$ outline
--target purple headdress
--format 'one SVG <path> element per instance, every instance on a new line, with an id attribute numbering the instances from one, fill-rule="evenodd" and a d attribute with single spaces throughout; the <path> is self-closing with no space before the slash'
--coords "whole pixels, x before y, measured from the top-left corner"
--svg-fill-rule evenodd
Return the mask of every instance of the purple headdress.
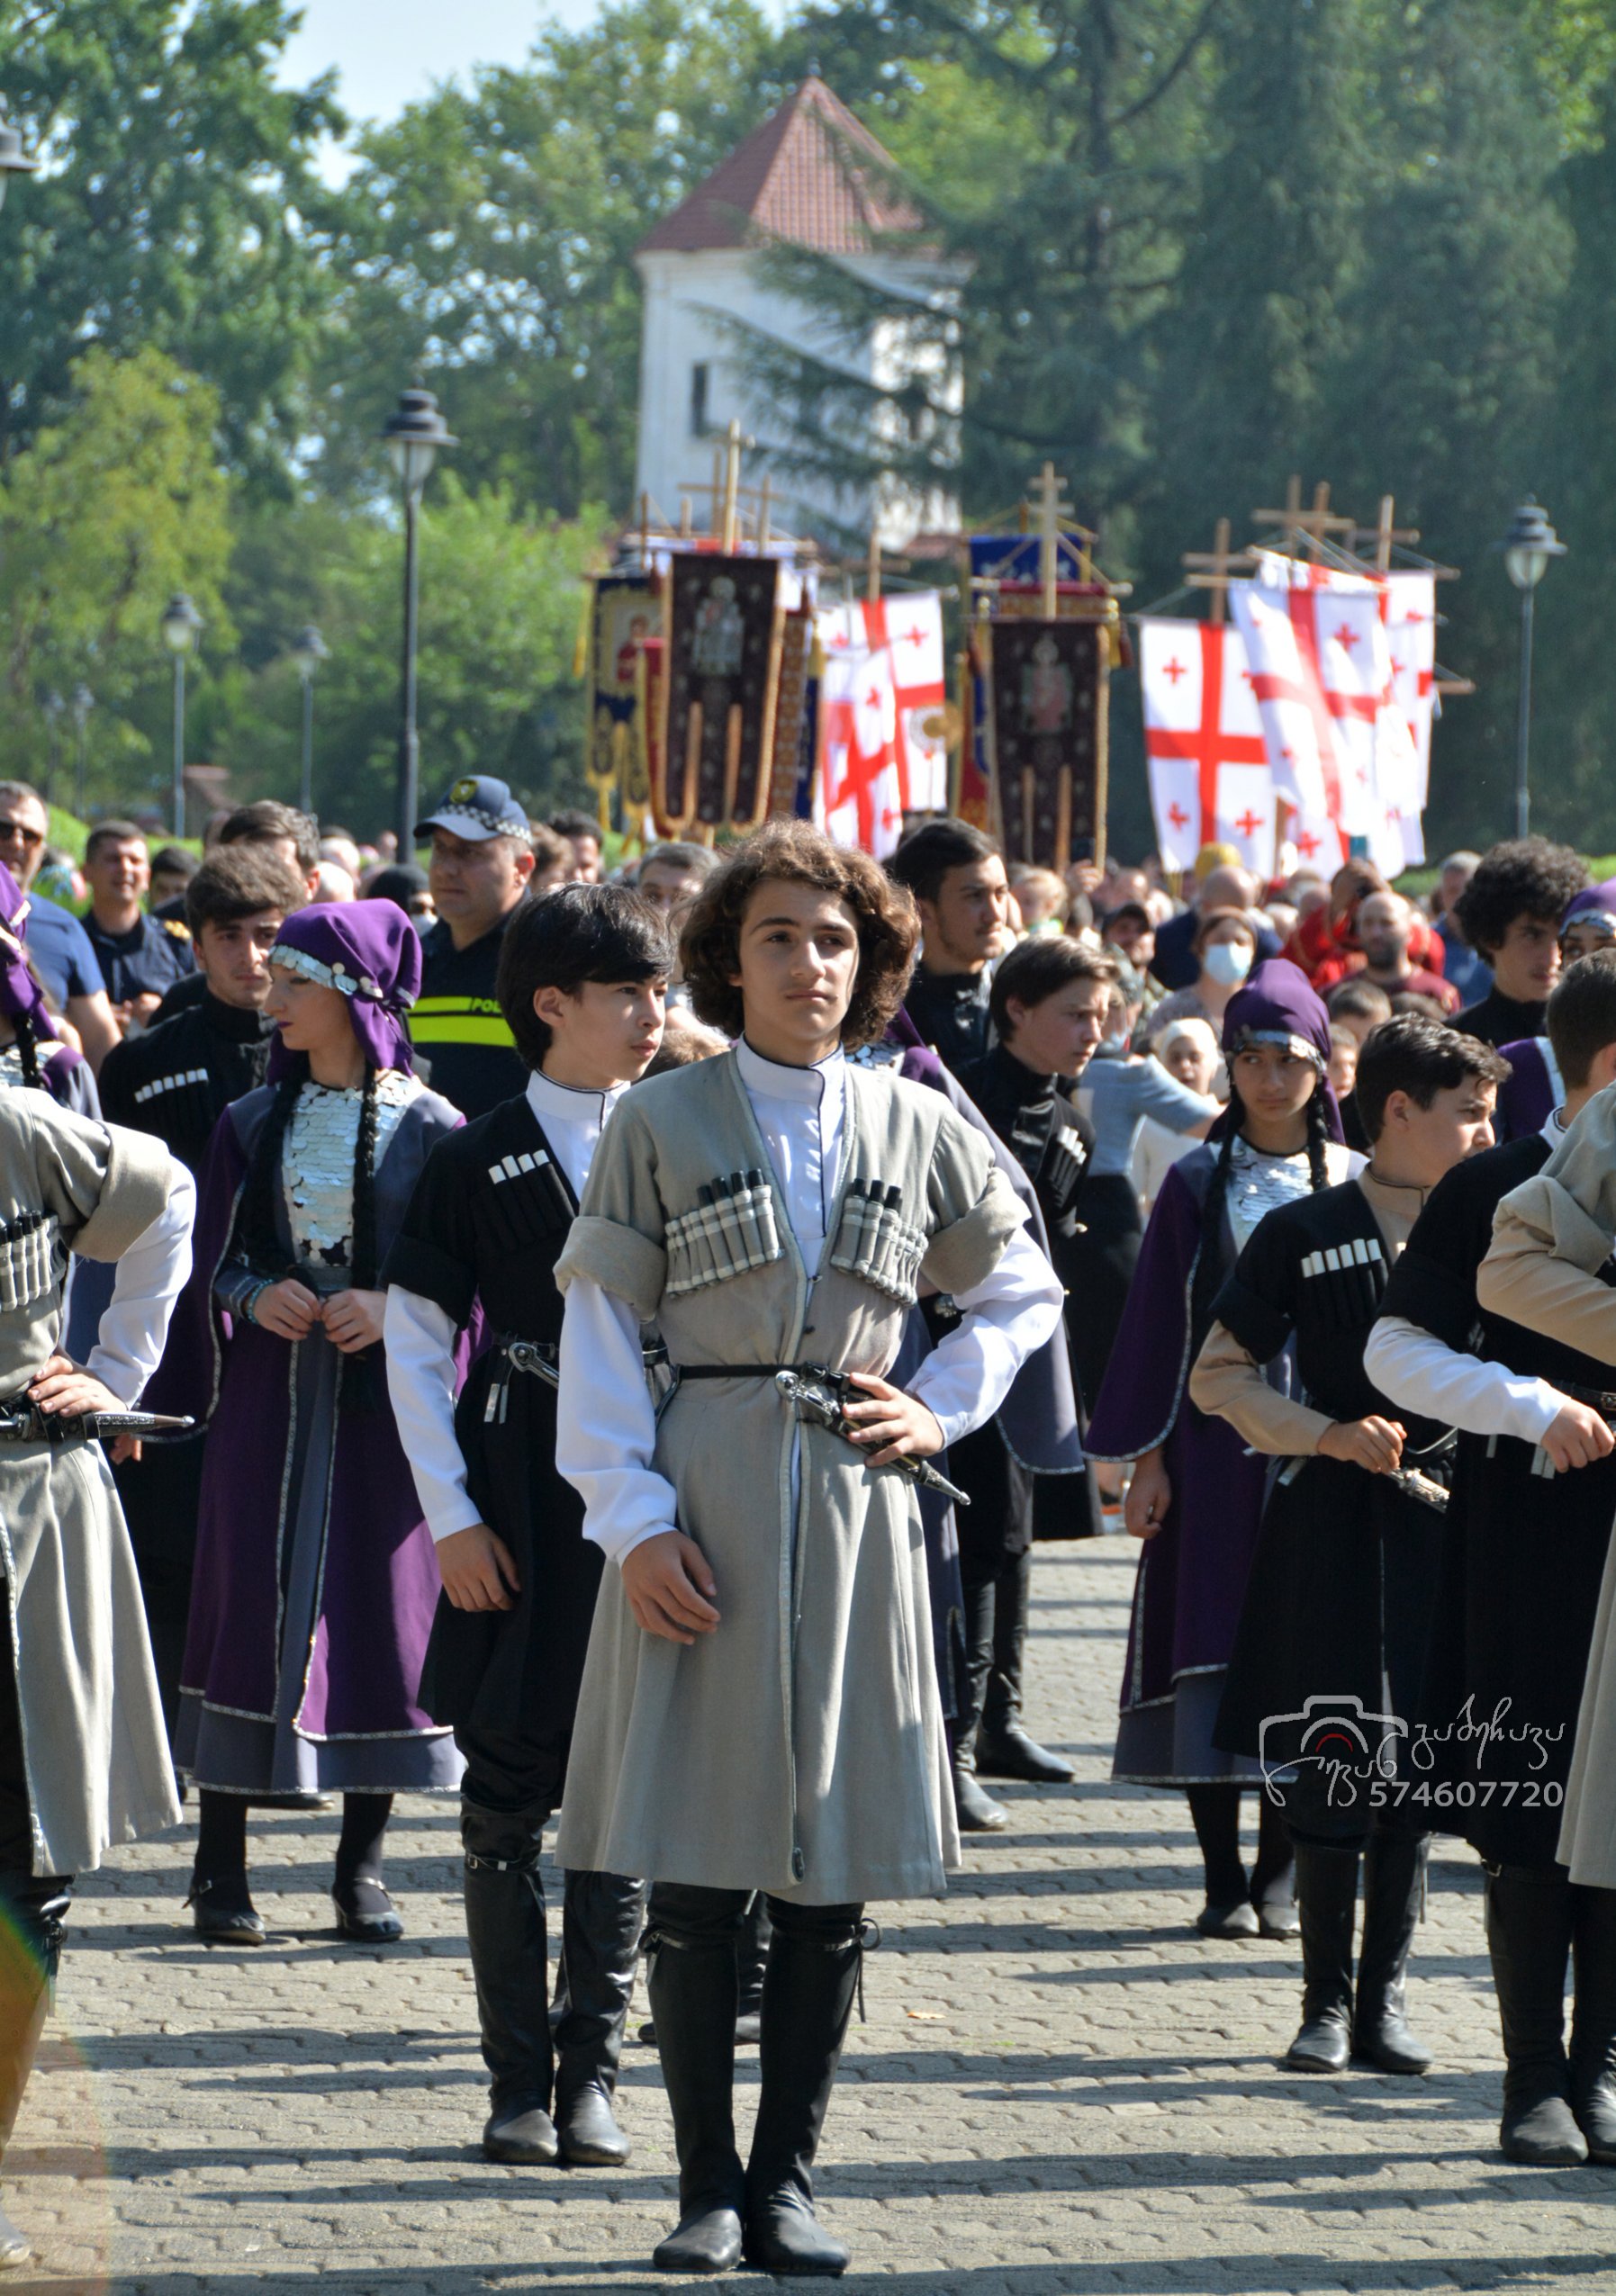
<path id="1" fill-rule="evenodd" d="M 23 944 L 31 905 L 9 871 L 0 864 L 0 1011 L 7 1019 L 32 1031 L 34 1039 L 57 1040 L 60 1034 L 47 1007 L 42 986 L 27 964 Z"/>
<path id="2" fill-rule="evenodd" d="M 1277 1044 L 1311 1062 L 1318 1075 L 1328 1133 L 1337 1143 L 1344 1140 L 1340 1111 L 1327 1075 L 1331 1046 L 1329 1016 L 1326 1008 L 1298 967 L 1281 957 L 1259 965 L 1225 1007 L 1222 1043 L 1226 1061 L 1250 1045 Z M 1210 1137 L 1220 1139 L 1231 1118 L 1232 1104 L 1218 1120 Z"/>
<path id="3" fill-rule="evenodd" d="M 1584 915 L 1599 915 L 1616 928 L 1616 878 L 1610 878 L 1583 889 L 1572 897 L 1562 916 L 1559 928 L 1562 934 L 1573 922 Z"/>
<path id="4" fill-rule="evenodd" d="M 406 914 L 390 900 L 381 898 L 339 904 L 315 904 L 290 914 L 281 926 L 268 960 L 342 994 L 348 999 L 350 1024 L 368 1062 L 377 1069 L 413 1070 L 413 1056 L 404 1016 L 419 996 L 422 968 L 420 940 Z M 293 1060 L 278 1033 L 270 1057 L 269 1081 L 280 1082 Z"/>

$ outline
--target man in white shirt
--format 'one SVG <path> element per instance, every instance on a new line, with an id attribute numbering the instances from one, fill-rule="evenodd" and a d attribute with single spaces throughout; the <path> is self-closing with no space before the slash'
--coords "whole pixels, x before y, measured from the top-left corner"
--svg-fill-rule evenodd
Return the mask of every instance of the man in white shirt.
<path id="1" fill-rule="evenodd" d="M 552 2041 L 547 2016 L 545 1911 L 539 1861 L 543 1828 L 560 1803 L 578 1691 L 603 1557 L 583 1536 L 583 1502 L 556 1472 L 556 1380 L 563 1305 L 553 1278 L 606 1118 L 659 1049 L 672 952 L 658 916 L 625 887 L 577 883 L 517 911 L 504 932 L 496 991 L 517 1048 L 531 1071 L 526 1089 L 443 1141 L 429 1159 L 382 1276 L 388 1286 L 385 1337 L 391 1393 L 439 1562 L 445 1589 L 422 1676 L 421 1704 L 454 1730 L 467 1765 L 462 1787 L 466 1921 L 492 2102 L 483 2148 L 500 2162 L 621 2165 L 630 2150 L 611 2113 L 617 2066 L 636 1963 L 643 1895 L 637 1878 L 569 1870 L 563 1910 L 566 2003 Z M 472 1370 L 456 1409 L 456 1343 L 478 1309 L 497 1337 Z"/>

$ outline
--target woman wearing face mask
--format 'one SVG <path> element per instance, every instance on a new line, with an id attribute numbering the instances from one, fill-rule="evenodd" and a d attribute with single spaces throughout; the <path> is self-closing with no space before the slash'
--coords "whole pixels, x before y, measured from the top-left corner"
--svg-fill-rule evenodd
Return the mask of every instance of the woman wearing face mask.
<path id="1" fill-rule="evenodd" d="M 1208 910 L 1200 917 L 1191 946 L 1199 968 L 1195 983 L 1165 997 L 1151 1014 L 1143 1031 L 1142 1049 L 1153 1042 L 1166 1026 L 1183 1018 L 1200 1018 L 1219 1032 L 1230 998 L 1244 982 L 1258 959 L 1258 928 L 1249 913 L 1235 908 L 1221 907 Z"/>

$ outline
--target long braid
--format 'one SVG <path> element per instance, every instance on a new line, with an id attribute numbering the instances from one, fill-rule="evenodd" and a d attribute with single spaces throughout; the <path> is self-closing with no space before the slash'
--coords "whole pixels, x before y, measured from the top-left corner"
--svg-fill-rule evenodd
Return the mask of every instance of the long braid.
<path id="1" fill-rule="evenodd" d="M 352 1193 L 350 1251 L 353 1289 L 375 1290 L 379 1262 L 375 1200 L 375 1182 L 378 1074 L 375 1066 L 367 1061 L 357 1132 Z M 380 1399 L 375 1348 L 367 1348 L 358 1355 L 341 1358 L 340 1405 L 343 1409 L 367 1412 L 377 1409 Z"/>
<path id="2" fill-rule="evenodd" d="M 36 1039 L 31 1016 L 20 1013 L 14 1022 L 15 1040 L 19 1055 L 23 1081 L 25 1087 L 47 1089 L 39 1062 Z"/>
<path id="3" fill-rule="evenodd" d="M 1196 1345 L 1210 1326 L 1212 1304 L 1223 1280 L 1223 1227 L 1235 1141 L 1245 1116 L 1232 1074 L 1230 1076 L 1230 1121 L 1225 1126 L 1202 1211 L 1201 1238 L 1196 1256 L 1191 1294 L 1191 1328 Z"/>
<path id="4" fill-rule="evenodd" d="M 1323 1079 L 1306 1104 L 1307 1132 L 1306 1148 L 1309 1166 L 1310 1193 L 1319 1193 L 1331 1185 L 1325 1143 L 1329 1138 L 1324 1104 Z"/>
<path id="5" fill-rule="evenodd" d="M 306 1056 L 294 1054 L 291 1068 L 276 1088 L 275 1098 L 261 1129 L 246 1179 L 239 1218 L 239 1247 L 248 1265 L 259 1274 L 277 1277 L 284 1273 L 286 1252 L 279 1235 L 275 1217 L 282 1181 L 282 1156 L 286 1131 L 300 1093 L 310 1074 Z"/>

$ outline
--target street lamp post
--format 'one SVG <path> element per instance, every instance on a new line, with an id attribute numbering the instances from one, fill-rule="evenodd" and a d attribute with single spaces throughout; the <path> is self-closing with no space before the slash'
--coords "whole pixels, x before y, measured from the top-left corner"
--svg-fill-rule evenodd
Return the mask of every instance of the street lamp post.
<path id="1" fill-rule="evenodd" d="M 185 661 L 196 644 L 204 624 L 203 618 L 189 595 L 182 592 L 172 597 L 161 617 L 162 636 L 174 655 L 174 747 L 172 785 L 173 834 L 183 840 L 185 826 Z"/>
<path id="2" fill-rule="evenodd" d="M 300 791 L 300 805 L 305 815 L 312 815 L 313 690 L 315 674 L 321 662 L 329 658 L 329 651 L 318 628 L 311 623 L 298 635 L 290 650 L 302 683 L 302 768 Z"/>
<path id="3" fill-rule="evenodd" d="M 14 175 L 23 175 L 34 172 L 40 164 L 37 160 L 25 156 L 20 133 L 0 116 L 0 205 L 3 205 L 9 179 Z"/>
<path id="4" fill-rule="evenodd" d="M 1529 835 L 1530 815 L 1529 769 L 1535 591 L 1551 559 L 1566 554 L 1542 507 L 1531 497 L 1516 510 L 1510 531 L 1501 545 L 1509 578 L 1521 594 L 1521 625 L 1515 799 L 1516 835 L 1521 839 Z"/>
<path id="5" fill-rule="evenodd" d="M 432 393 L 418 387 L 402 392 L 398 406 L 384 426 L 384 437 L 402 486 L 405 520 L 405 552 L 401 731 L 397 792 L 399 858 L 406 860 L 413 850 L 415 824 L 419 811 L 419 743 L 417 725 L 418 562 L 418 520 L 421 492 L 439 450 L 457 443 L 447 430 Z"/>
<path id="6" fill-rule="evenodd" d="M 68 705 L 60 692 L 53 689 L 46 694 L 41 706 L 47 723 L 48 735 L 48 753 L 43 794 L 48 803 L 54 801 L 57 794 L 57 776 L 60 760 L 60 722 Z"/>
<path id="7" fill-rule="evenodd" d="M 87 731 L 89 716 L 94 706 L 94 695 L 83 680 L 76 685 L 69 705 L 77 736 L 75 790 L 75 813 L 81 821 L 85 817 L 87 778 Z"/>

